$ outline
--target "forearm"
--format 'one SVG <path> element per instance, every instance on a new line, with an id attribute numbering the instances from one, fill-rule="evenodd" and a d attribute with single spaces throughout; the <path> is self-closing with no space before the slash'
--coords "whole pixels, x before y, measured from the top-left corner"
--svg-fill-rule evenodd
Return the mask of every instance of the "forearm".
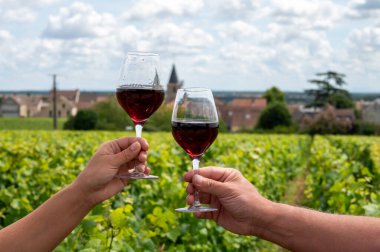
<path id="1" fill-rule="evenodd" d="M 293 251 L 380 251 L 380 219 L 376 218 L 338 215 L 323 213 L 307 209 L 281 204 L 275 204 L 274 211 L 267 229 L 262 229 L 257 235 L 264 239 L 274 242 Z"/>
<path id="2" fill-rule="evenodd" d="M 92 205 L 87 201 L 85 196 L 74 185 L 70 185 L 56 194 L 31 213 L 13 224 L 5 228 L 0 231 L 0 247 L 6 251 L 51 251 L 74 229 L 91 209 Z"/>

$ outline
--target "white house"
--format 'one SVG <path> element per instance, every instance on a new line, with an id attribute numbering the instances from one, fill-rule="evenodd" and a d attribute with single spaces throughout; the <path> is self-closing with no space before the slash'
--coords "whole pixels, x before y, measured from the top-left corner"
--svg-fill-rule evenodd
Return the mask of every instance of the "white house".
<path id="1" fill-rule="evenodd" d="M 19 117 L 20 113 L 20 105 L 17 100 L 13 97 L 3 97 L 2 100 L 0 107 L 0 115 L 4 117 Z"/>
<path id="2" fill-rule="evenodd" d="M 363 121 L 370 122 L 379 123 L 380 125 L 380 99 L 376 99 L 376 100 L 372 102 L 368 102 L 364 104 L 362 112 L 362 117 Z"/>

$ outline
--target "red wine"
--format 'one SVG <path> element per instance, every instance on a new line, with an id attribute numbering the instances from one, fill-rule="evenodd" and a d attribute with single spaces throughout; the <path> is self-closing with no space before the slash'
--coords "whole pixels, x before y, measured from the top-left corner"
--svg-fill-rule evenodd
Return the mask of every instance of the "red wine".
<path id="1" fill-rule="evenodd" d="M 135 124 L 144 122 L 159 108 L 162 103 L 164 99 L 164 90 L 148 89 L 128 88 L 122 87 L 117 89 L 116 93 L 117 99 L 122 108 L 128 113 L 132 120 Z"/>
<path id="2" fill-rule="evenodd" d="M 218 123 L 201 122 L 197 122 L 185 121 L 178 122 L 172 121 L 172 133 L 174 138 L 179 145 L 188 153 L 191 158 L 200 157 L 208 148 L 212 144 L 216 138 L 218 134 Z"/>

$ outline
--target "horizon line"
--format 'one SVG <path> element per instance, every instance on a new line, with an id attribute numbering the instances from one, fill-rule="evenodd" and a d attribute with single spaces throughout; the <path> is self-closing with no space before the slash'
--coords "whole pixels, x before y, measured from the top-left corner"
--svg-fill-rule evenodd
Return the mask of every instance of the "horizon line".
<path id="1" fill-rule="evenodd" d="M 115 92 L 114 90 L 110 89 L 92 89 L 94 90 L 88 89 L 70 88 L 68 89 L 57 89 L 58 91 L 77 90 L 85 92 L 104 92 L 111 93 Z M 23 89 L 17 90 L 19 89 L 15 90 L 0 90 L 0 93 L 24 92 L 49 92 L 52 90 L 50 89 Z M 267 90 L 225 90 L 219 89 L 221 90 L 214 89 L 210 89 L 214 92 L 250 92 L 263 93 Z M 351 91 L 347 90 L 351 93 L 360 94 L 365 94 L 380 95 L 380 90 L 376 91 L 369 91 L 365 92 L 361 91 L 362 92 Z M 287 93 L 305 93 L 305 90 L 302 91 L 298 90 L 281 90 L 282 92 Z"/>

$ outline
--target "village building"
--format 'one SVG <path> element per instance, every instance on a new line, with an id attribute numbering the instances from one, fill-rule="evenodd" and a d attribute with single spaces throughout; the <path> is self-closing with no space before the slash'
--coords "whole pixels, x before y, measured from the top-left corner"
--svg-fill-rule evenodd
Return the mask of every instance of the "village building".
<path id="1" fill-rule="evenodd" d="M 302 110 L 303 106 L 302 104 L 288 104 L 287 106 L 288 110 L 291 115 L 292 119 L 293 122 L 296 123 L 300 121 L 303 115 L 303 114 Z"/>
<path id="2" fill-rule="evenodd" d="M 235 132 L 241 130 L 249 130 L 253 129 L 256 125 L 258 121 L 260 115 L 267 105 L 267 100 L 264 98 L 236 98 L 226 105 L 220 106 L 221 104 L 219 102 L 219 109 L 217 109 L 221 111 L 221 116 L 227 127 L 230 131 Z"/>
<path id="3" fill-rule="evenodd" d="M 78 110 L 85 109 L 89 109 L 94 107 L 97 103 L 107 101 L 110 97 L 110 95 L 105 95 L 100 93 L 94 92 L 81 92 L 80 95 L 79 102 L 78 100 L 77 106 Z"/>
<path id="4" fill-rule="evenodd" d="M 46 95 L 15 95 L 3 97 L 0 107 L 0 115 L 4 117 L 53 117 L 53 93 L 51 92 Z M 75 116 L 79 109 L 84 109 L 93 107 L 97 102 L 104 101 L 110 96 L 98 93 L 82 93 L 77 89 L 75 90 L 58 90 L 56 94 L 57 100 L 56 106 L 57 113 L 57 117 L 62 118 L 60 117 L 67 118 L 65 117 Z"/>
<path id="5" fill-rule="evenodd" d="M 42 96 L 28 95 L 21 95 L 19 96 L 6 96 L 2 98 L 2 103 L 0 107 L 1 112 L 0 114 L 4 117 L 29 117 L 33 116 L 38 113 L 38 112 L 45 104 L 43 100 L 42 101 Z"/>
<path id="6" fill-rule="evenodd" d="M 2 99 L 0 107 L 0 115 L 3 117 L 19 117 L 20 113 L 20 106 L 17 100 L 12 97 L 6 96 L 8 97 L 2 97 Z"/>
<path id="7" fill-rule="evenodd" d="M 328 120 L 334 121 L 340 125 L 341 125 L 348 129 L 352 128 L 356 119 L 354 109 L 336 109 L 333 105 L 328 105 L 323 108 L 308 108 L 303 106 L 299 106 L 298 111 L 296 108 L 292 113 L 293 121 L 300 126 L 300 130 L 308 128 L 311 125 L 324 118 Z"/>
<path id="8" fill-rule="evenodd" d="M 362 104 L 362 120 L 366 122 L 368 122 L 380 124 L 380 99 L 377 99 L 371 102 L 366 102 Z"/>

